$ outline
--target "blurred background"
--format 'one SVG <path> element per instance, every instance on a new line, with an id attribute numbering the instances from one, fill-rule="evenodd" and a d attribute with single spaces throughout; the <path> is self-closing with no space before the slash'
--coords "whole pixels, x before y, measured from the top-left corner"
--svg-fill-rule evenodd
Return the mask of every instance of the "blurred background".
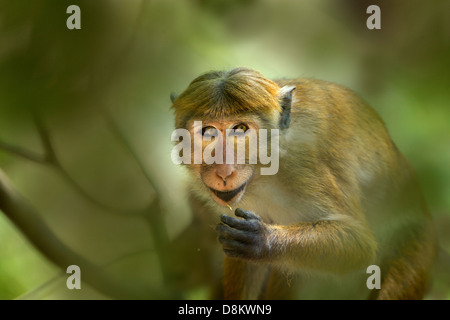
<path id="1" fill-rule="evenodd" d="M 221 264 L 205 256 L 204 261 L 195 266 L 191 257 L 201 250 L 192 242 L 179 240 L 193 219 L 186 197 L 184 172 L 170 162 L 171 136 L 174 120 L 169 95 L 183 91 L 192 79 L 204 72 L 243 66 L 256 69 L 269 78 L 292 77 L 311 77 L 340 83 L 356 91 L 377 110 L 384 120 L 393 139 L 416 170 L 444 248 L 450 253 L 450 19 L 450 0 L 435 0 L 432 5 L 424 1 L 306 0 L 98 0 L 94 1 L 34 0 L 0 0 L 0 190 L 0 207 L 6 208 L 0 216 L 0 299 L 155 298 L 208 298 L 212 279 L 217 276 Z M 429 299 L 450 299 L 450 289 L 445 270 L 435 280 Z M 65 268 L 73 263 L 81 267 L 82 290 L 67 290 Z M 366 9 L 372 3 L 381 7 L 381 30 L 368 30 Z M 66 8 L 74 3 L 81 8 L 81 30 L 68 30 Z"/>

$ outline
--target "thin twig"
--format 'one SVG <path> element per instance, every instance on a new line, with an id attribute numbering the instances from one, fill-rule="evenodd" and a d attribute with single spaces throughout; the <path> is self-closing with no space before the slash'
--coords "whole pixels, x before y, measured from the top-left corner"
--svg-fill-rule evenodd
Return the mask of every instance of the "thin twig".
<path id="1" fill-rule="evenodd" d="M 123 214 L 130 215 L 142 215 L 146 208 L 134 210 L 124 209 L 120 209 L 116 207 L 113 207 L 101 202 L 87 192 L 78 183 L 70 174 L 61 163 L 53 147 L 50 136 L 49 132 L 43 123 L 38 116 L 35 116 L 36 124 L 41 139 L 45 149 L 46 157 L 49 163 L 53 164 L 56 169 L 60 172 L 63 177 L 76 191 L 93 204 L 100 208 L 113 213 Z"/>
<path id="2" fill-rule="evenodd" d="M 106 118 L 111 130 L 126 149 L 130 153 L 146 179 L 155 191 L 156 192 L 156 196 L 153 202 L 143 216 L 147 222 L 154 240 L 155 249 L 160 259 L 162 274 L 164 280 L 168 280 L 168 275 L 166 271 L 165 261 L 164 257 L 167 244 L 169 243 L 169 238 L 164 219 L 164 209 L 161 202 L 162 194 L 158 186 L 150 175 L 124 135 L 108 111 L 105 111 Z"/>
<path id="3" fill-rule="evenodd" d="M 47 160 L 45 156 L 40 155 L 16 146 L 12 145 L 2 141 L 0 141 L 0 149 L 1 149 L 10 153 L 26 159 L 30 161 L 42 164 L 46 164 Z"/>
<path id="4" fill-rule="evenodd" d="M 161 191 L 158 186 L 154 181 L 154 178 L 150 176 L 150 175 L 129 142 L 112 117 L 108 111 L 105 111 L 105 117 L 109 127 L 113 134 L 117 137 L 120 142 L 125 148 L 128 153 L 132 156 L 135 162 L 138 166 L 141 172 L 155 192 L 156 192 L 157 196 L 161 196 Z"/>
<path id="5" fill-rule="evenodd" d="M 32 113 L 33 119 L 39 135 L 41 141 L 44 148 L 44 152 L 46 161 L 58 167 L 61 167 L 60 162 L 59 162 L 50 139 L 49 133 L 42 120 L 40 116 L 37 112 L 33 110 Z"/>

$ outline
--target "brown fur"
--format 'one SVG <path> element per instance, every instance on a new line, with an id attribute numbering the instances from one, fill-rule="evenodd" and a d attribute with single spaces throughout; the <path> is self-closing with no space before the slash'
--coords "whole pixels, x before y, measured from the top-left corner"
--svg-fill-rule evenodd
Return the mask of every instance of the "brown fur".
<path id="1" fill-rule="evenodd" d="M 239 68 L 226 72 L 214 72 L 198 77 L 174 102 L 176 127 L 189 127 L 189 121 L 200 120 L 213 123 L 222 129 L 243 119 L 256 118 L 252 123 L 257 128 L 272 128 L 280 118 L 280 88 L 289 85 L 297 86 L 293 93 L 290 128 L 282 131 L 280 142 L 280 170 L 275 176 L 260 176 L 251 164 L 236 168 L 224 188 L 232 189 L 247 181 L 245 193 L 231 206 L 256 213 L 265 224 L 270 251 L 258 261 L 226 258 L 224 280 L 224 298 L 286 298 L 287 294 L 298 293 L 288 287 L 285 274 L 329 274 L 344 278 L 359 275 L 371 264 L 380 265 L 382 273 L 382 287 L 369 293 L 372 299 L 421 299 L 426 291 L 429 271 L 437 251 L 429 214 L 412 170 L 391 139 L 382 121 L 375 111 L 349 89 L 326 81 L 303 79 L 270 81 L 251 69 Z M 206 203 L 212 212 L 227 214 L 233 216 L 231 211 L 213 200 L 208 188 L 224 184 L 215 174 L 217 166 L 198 165 L 189 167 L 194 174 L 192 180 L 192 194 Z M 365 282 L 357 281 L 357 287 L 365 289 Z"/>
<path id="2" fill-rule="evenodd" d="M 279 89 L 276 83 L 267 79 L 258 72 L 244 68 L 239 68 L 226 72 L 211 72 L 198 77 L 191 82 L 188 88 L 173 102 L 173 107 L 176 111 L 176 128 L 184 128 L 188 119 L 196 119 L 200 118 L 217 119 L 228 118 L 234 115 L 250 114 L 257 113 L 273 115 L 275 111 L 280 111 L 277 94 Z"/>

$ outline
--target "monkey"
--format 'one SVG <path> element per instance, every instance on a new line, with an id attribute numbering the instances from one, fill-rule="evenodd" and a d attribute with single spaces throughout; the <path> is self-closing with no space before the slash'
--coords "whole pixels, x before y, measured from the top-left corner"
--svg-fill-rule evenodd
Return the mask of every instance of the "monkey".
<path id="1" fill-rule="evenodd" d="M 436 254 L 436 241 L 431 217 L 413 169 L 392 140 L 381 117 L 361 98 L 353 91 L 341 85 L 321 80 L 305 78 L 293 79 L 269 79 L 253 69 L 240 67 L 225 71 L 211 71 L 196 77 L 180 95 L 172 97 L 176 128 L 209 138 L 200 141 L 203 152 L 209 144 L 223 142 L 230 129 L 244 136 L 252 130 L 260 137 L 262 129 L 278 131 L 279 167 L 275 174 L 261 175 L 263 163 L 206 162 L 183 164 L 189 175 L 190 197 L 195 209 L 210 215 L 216 226 L 207 232 L 215 232 L 218 244 L 224 253 L 221 299 L 294 299 L 298 298 L 401 299 L 423 299 L 428 289 L 430 273 Z M 366 283 L 367 275 L 366 270 L 369 265 L 378 265 L 381 271 L 379 288 L 369 289 Z M 224 158 L 230 153 L 223 145 L 214 151 Z M 194 129 L 195 121 L 201 121 L 201 127 Z"/>

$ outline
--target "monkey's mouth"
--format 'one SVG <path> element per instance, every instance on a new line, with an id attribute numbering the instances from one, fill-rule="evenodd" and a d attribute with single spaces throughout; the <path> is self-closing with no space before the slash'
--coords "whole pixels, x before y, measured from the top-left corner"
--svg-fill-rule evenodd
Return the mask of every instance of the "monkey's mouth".
<path id="1" fill-rule="evenodd" d="M 229 191 L 219 191 L 212 188 L 210 188 L 211 192 L 218 198 L 226 203 L 227 203 L 235 198 L 236 198 L 236 196 L 243 192 L 244 188 L 245 190 L 246 182 L 239 187 L 233 190 Z"/>

